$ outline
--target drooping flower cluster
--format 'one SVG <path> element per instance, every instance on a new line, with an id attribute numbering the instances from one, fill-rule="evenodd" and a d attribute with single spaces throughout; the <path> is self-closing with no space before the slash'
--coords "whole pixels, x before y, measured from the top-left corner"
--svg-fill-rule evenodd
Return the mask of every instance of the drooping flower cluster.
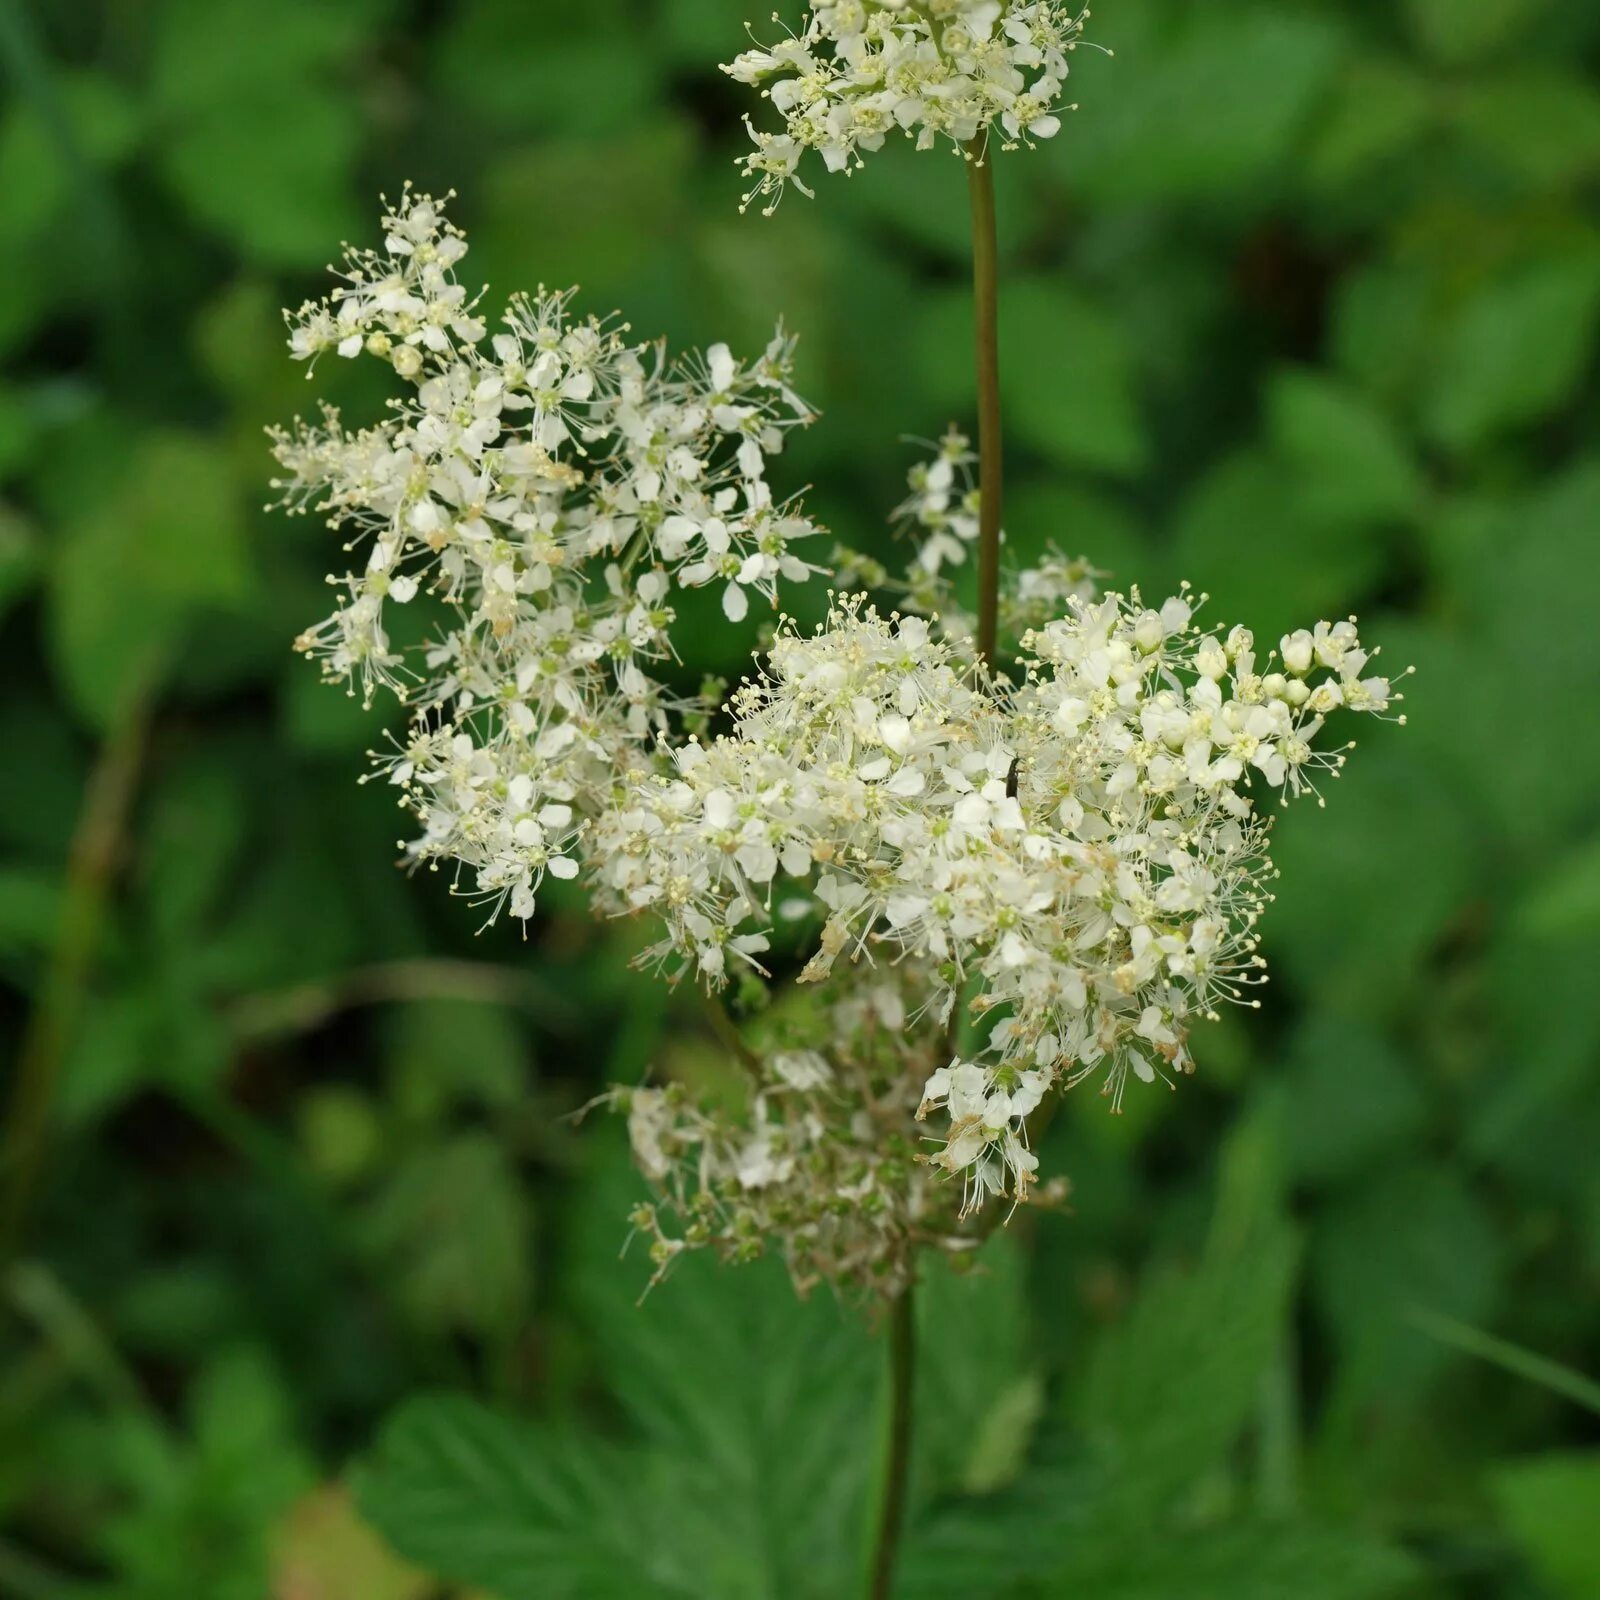
<path id="1" fill-rule="evenodd" d="M 673 709 L 653 666 L 669 655 L 673 588 L 719 586 L 726 616 L 744 618 L 752 592 L 771 602 L 779 578 L 804 579 L 812 569 L 790 546 L 817 530 L 793 504 L 774 501 L 765 462 L 811 413 L 790 387 L 790 342 L 780 333 L 756 362 L 740 363 L 723 344 L 672 364 L 662 346 L 629 343 L 625 325 L 575 315 L 568 292 L 514 297 L 492 338 L 454 274 L 467 246 L 437 201 L 408 192 L 383 217 L 384 249 L 349 253 L 338 290 L 289 317 L 292 353 L 311 362 L 327 351 L 382 360 L 405 386 L 378 424 L 350 432 L 334 410 L 273 438 L 286 503 L 323 512 L 359 560 L 332 581 L 342 593 L 337 610 L 298 641 L 331 678 L 392 691 L 416 708 L 412 731 L 389 765 L 424 827 L 411 856 L 463 865 L 486 903 L 526 918 L 543 875 L 573 876 L 579 839 L 622 771 L 647 760 Z M 448 628 L 409 657 L 390 642 L 393 613 L 425 592 L 444 606 Z"/>
<path id="2" fill-rule="evenodd" d="M 740 161 L 751 183 L 744 206 L 760 198 L 770 215 L 788 185 L 812 194 L 797 172 L 805 152 L 816 150 L 828 171 L 851 171 L 898 129 L 926 150 L 942 139 L 967 145 L 998 124 L 1005 148 L 1055 135 L 1069 56 L 1078 44 L 1088 13 L 1058 0 L 812 0 L 803 31 L 772 46 L 746 51 L 722 69 L 742 83 L 758 86 L 785 120 L 783 132 L 764 132 L 745 119 L 756 148 Z"/>
<path id="3" fill-rule="evenodd" d="M 821 1004 L 790 1004 L 777 1024 L 763 1023 L 761 1045 L 745 1052 L 751 1084 L 749 1111 L 736 1119 L 698 1104 L 681 1084 L 620 1090 L 612 1097 L 625 1112 L 636 1161 L 660 1197 L 634 1211 L 633 1224 L 647 1234 L 658 1277 L 687 1249 L 707 1248 L 732 1261 L 749 1260 L 772 1246 L 781 1251 L 801 1292 L 820 1282 L 894 1294 L 911 1280 L 915 1251 L 930 1247 L 960 1256 L 977 1242 L 959 1227 L 959 1190 L 941 1181 L 921 1155 L 915 1118 L 921 1086 L 943 1044 L 936 1030 L 907 1028 L 907 1003 L 921 976 L 909 968 L 874 970 L 862 967 L 843 975 Z"/>
<path id="4" fill-rule="evenodd" d="M 838 961 L 916 962 L 934 974 L 929 1009 L 947 1023 L 962 1004 L 988 1028 L 982 1049 L 929 1078 L 921 1110 L 947 1109 L 952 1127 L 939 1164 L 967 1175 L 970 1204 L 995 1191 L 1023 1198 L 1034 1177 L 1024 1118 L 1051 1085 L 1098 1075 L 1116 1105 L 1129 1072 L 1144 1080 L 1190 1070 L 1189 1029 L 1259 979 L 1254 927 L 1271 873 L 1257 794 L 1297 795 L 1345 759 L 1312 747 L 1332 711 L 1383 712 L 1393 697 L 1347 621 L 1291 635 L 1263 662 L 1247 630 L 1202 634 L 1186 593 L 1150 610 L 1134 596 L 1071 602 L 1066 615 L 1023 639 L 1021 684 L 997 689 L 921 618 L 884 619 L 858 597 L 837 600 L 825 627 L 807 638 L 787 626 L 772 646 L 765 674 L 734 694 L 732 734 L 675 749 L 670 771 L 632 774 L 596 827 L 598 888 L 616 908 L 657 912 L 668 933 L 654 954 L 717 984 L 764 952 L 774 896 L 809 892 L 826 918 L 804 979 L 826 979 Z"/>

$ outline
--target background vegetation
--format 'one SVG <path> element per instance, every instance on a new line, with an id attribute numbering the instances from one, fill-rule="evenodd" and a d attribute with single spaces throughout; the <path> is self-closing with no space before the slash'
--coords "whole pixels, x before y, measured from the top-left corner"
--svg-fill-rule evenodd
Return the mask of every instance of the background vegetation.
<path id="1" fill-rule="evenodd" d="M 286 648 L 323 607 L 332 542 L 315 523 L 266 515 L 264 427 L 307 403 L 277 312 L 314 291 L 340 240 L 369 237 L 379 188 L 458 185 L 474 280 L 583 284 L 585 303 L 682 342 L 761 342 L 777 310 L 802 334 L 802 380 L 826 415 L 783 464 L 842 538 L 880 551 L 915 435 L 971 418 L 965 195 L 953 161 L 898 152 L 767 221 L 736 215 L 739 94 L 713 67 L 739 47 L 747 0 L 11 0 L 0 7 L 0 752 L 0 1058 L 11 1064 L 0 1317 L 0 1593 L 24 1600 L 419 1600 L 460 1582 L 502 1597 L 832 1598 L 853 1588 L 879 1350 L 825 1298 L 796 1311 L 776 1275 L 685 1271 L 635 1311 L 643 1259 L 617 1259 L 631 1187 L 610 1130 L 561 1120 L 605 1082 L 657 1069 L 715 1088 L 729 1069 L 693 1004 L 627 972 L 632 936 L 555 895 L 527 941 L 394 867 L 392 797 L 353 782 L 380 730 Z M 1267 1010 L 1212 1029 L 1180 1094 L 1131 1093 L 1121 1120 L 1087 1093 L 1055 1120 L 1046 1164 L 1074 1177 L 1074 1214 L 1016 1222 L 981 1281 L 932 1284 L 908 1595 L 1346 1600 L 1394 1595 L 1552 1600 L 1600 1595 L 1600 1378 L 1600 793 L 1596 324 L 1600 314 L 1600 10 L 1548 0 L 1106 0 L 1072 82 L 1084 108 L 1050 146 L 999 168 L 1014 546 L 1054 542 L 1154 591 L 1188 575 L 1263 634 L 1356 609 L 1395 665 L 1415 661 L 1407 729 L 1380 728 L 1329 801 L 1284 818 Z M 738 673 L 757 635 L 715 619 L 693 668 Z"/>

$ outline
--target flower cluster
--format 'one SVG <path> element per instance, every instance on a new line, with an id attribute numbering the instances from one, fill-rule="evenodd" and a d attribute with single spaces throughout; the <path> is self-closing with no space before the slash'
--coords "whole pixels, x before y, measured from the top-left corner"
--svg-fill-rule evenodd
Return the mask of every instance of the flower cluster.
<path id="1" fill-rule="evenodd" d="M 936 1032 L 907 1030 L 907 1005 L 921 979 L 912 968 L 891 971 L 854 970 L 828 994 L 826 1004 L 788 1005 L 781 1021 L 760 1030 L 769 1036 L 743 1054 L 751 1082 L 749 1107 L 738 1117 L 699 1105 L 680 1084 L 617 1090 L 610 1098 L 625 1112 L 636 1163 L 657 1189 L 657 1200 L 634 1211 L 634 1226 L 648 1235 L 656 1275 L 664 1274 L 684 1250 L 707 1247 L 728 1260 L 748 1261 L 771 1247 L 780 1250 L 801 1293 L 820 1282 L 892 1294 L 911 1280 L 914 1253 L 924 1246 L 962 1255 L 977 1242 L 958 1227 L 957 1194 L 919 1159 L 916 1120 L 919 1087 L 941 1045 Z"/>
<path id="2" fill-rule="evenodd" d="M 657 912 L 667 932 L 654 954 L 717 984 L 765 952 L 774 895 L 809 895 L 826 921 L 803 978 L 825 979 L 840 958 L 916 962 L 934 975 L 926 1008 L 946 1024 L 962 1004 L 988 1032 L 981 1051 L 930 1077 L 921 1109 L 946 1108 L 952 1127 L 938 1164 L 967 1175 L 970 1204 L 1002 1190 L 1022 1199 L 1034 1175 L 1021 1123 L 1048 1087 L 1097 1075 L 1116 1106 L 1129 1071 L 1142 1080 L 1190 1070 L 1189 1028 L 1260 980 L 1254 928 L 1272 874 L 1256 792 L 1295 796 L 1341 766 L 1344 754 L 1313 749 L 1327 715 L 1341 708 L 1381 713 L 1394 698 L 1387 680 L 1365 674 L 1368 659 L 1349 621 L 1290 635 L 1262 662 L 1247 631 L 1201 632 L 1187 592 L 1152 610 L 1133 596 L 1071 601 L 1066 615 L 1025 637 L 1019 686 L 997 688 L 922 618 L 883 619 L 857 596 L 837 600 L 825 627 L 809 638 L 786 626 L 771 648 L 766 673 L 734 694 L 732 734 L 675 749 L 670 771 L 630 774 L 613 809 L 596 823 L 598 889 L 615 908 Z"/>
<path id="3" fill-rule="evenodd" d="M 951 426 L 936 444 L 925 444 L 931 458 L 917 461 L 907 474 L 908 493 L 892 513 L 892 527 L 913 545 L 903 578 L 896 578 L 880 560 L 841 545 L 834 548 L 831 565 L 840 590 L 868 590 L 892 597 L 899 610 L 927 618 L 937 633 L 952 640 L 969 640 L 977 627 L 958 590 L 957 579 L 979 534 L 979 491 L 974 470 L 977 458 L 966 435 Z M 1008 571 L 999 596 L 999 634 L 1010 642 L 1062 615 L 1073 601 L 1094 599 L 1101 574 L 1084 558 L 1068 558 L 1050 545 L 1035 563 Z M 1000 537 L 1003 550 L 1008 538 L 1002 529 Z"/>
<path id="4" fill-rule="evenodd" d="M 1347 620 L 1289 634 L 1263 659 L 1247 630 L 1202 629 L 1187 589 L 1158 607 L 1096 590 L 1092 568 L 1054 554 L 1011 576 L 1000 605 L 1005 671 L 979 664 L 953 588 L 979 524 L 970 445 L 953 429 L 915 469 L 896 519 L 916 543 L 902 583 L 865 558 L 847 558 L 865 584 L 898 594 L 902 610 L 884 617 L 859 593 L 839 595 L 813 635 L 781 620 L 763 669 L 721 707 L 673 696 L 661 677 L 679 590 L 712 586 L 729 620 L 817 569 L 793 551 L 816 527 L 768 488 L 766 462 L 812 414 L 791 388 L 789 343 L 781 333 L 753 363 L 719 345 L 676 363 L 616 322 L 576 316 L 568 293 L 514 297 L 493 334 L 454 275 L 467 247 L 436 201 L 407 192 L 385 216 L 383 250 L 350 253 L 336 291 L 289 317 L 293 354 L 375 359 L 402 385 L 379 423 L 349 431 L 335 410 L 273 437 L 285 503 L 326 516 L 352 556 L 334 613 L 297 641 L 330 678 L 406 701 L 413 720 L 380 764 L 422 824 L 410 858 L 449 866 L 495 914 L 529 917 L 545 877 L 586 879 L 599 910 L 656 919 L 662 936 L 644 957 L 715 989 L 791 958 L 818 1003 L 741 1050 L 753 1080 L 743 1115 L 700 1109 L 680 1088 L 621 1090 L 637 1156 L 660 1198 L 637 1213 L 659 1270 L 696 1245 L 740 1258 L 777 1244 L 802 1288 L 820 1279 L 894 1292 L 919 1248 L 966 1249 L 960 1218 L 992 1197 L 1038 1198 L 1027 1119 L 1049 1094 L 1095 1075 L 1116 1107 L 1127 1083 L 1189 1071 L 1191 1027 L 1262 980 L 1254 930 L 1272 875 L 1259 800 L 1310 793 L 1345 757 L 1318 745 L 1327 717 L 1344 710 L 1383 714 L 1395 698 Z M 932 45 L 937 61 L 1012 59 L 1020 22 L 1060 29 L 1053 6 L 869 6 L 852 34 L 844 1 L 814 10 L 841 63 Z"/>
<path id="5" fill-rule="evenodd" d="M 804 579 L 813 568 L 790 548 L 817 530 L 795 505 L 774 500 L 764 469 L 789 430 L 812 416 L 790 386 L 790 342 L 780 333 L 756 362 L 740 363 L 724 344 L 672 364 L 661 346 L 628 342 L 625 325 L 575 315 L 568 292 L 514 297 L 492 337 L 454 274 L 468 247 L 437 201 L 408 191 L 384 217 L 384 249 L 350 252 L 332 298 L 308 303 L 289 318 L 293 355 L 312 362 L 326 351 L 381 360 L 405 386 L 379 424 L 350 432 L 334 409 L 273 437 L 285 503 L 322 512 L 360 561 L 330 581 L 342 592 L 336 611 L 297 642 L 334 679 L 390 690 L 414 707 L 414 724 L 388 765 L 424 828 L 411 857 L 462 864 L 488 905 L 526 918 L 544 874 L 574 875 L 577 843 L 621 772 L 648 761 L 674 707 L 653 668 L 669 655 L 673 589 L 716 585 L 727 617 L 742 620 L 752 593 L 772 602 L 779 578 Z M 396 610 L 430 595 L 448 625 L 410 655 L 390 642 Z"/>
<path id="6" fill-rule="evenodd" d="M 828 171 L 851 171 L 898 129 L 926 150 L 942 138 L 966 146 L 998 124 L 1006 148 L 1055 135 L 1069 56 L 1078 44 L 1088 13 L 1056 0 L 812 0 L 804 30 L 770 47 L 747 50 L 722 69 L 742 83 L 758 86 L 785 120 L 782 133 L 763 132 L 745 119 L 756 148 L 740 161 L 751 183 L 744 207 L 759 198 L 770 215 L 788 185 L 813 193 L 796 174 L 805 151 L 816 150 Z"/>

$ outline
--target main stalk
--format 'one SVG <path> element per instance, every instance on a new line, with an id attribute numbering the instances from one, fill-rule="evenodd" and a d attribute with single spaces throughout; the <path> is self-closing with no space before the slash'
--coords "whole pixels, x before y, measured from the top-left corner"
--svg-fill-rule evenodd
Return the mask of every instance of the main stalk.
<path id="1" fill-rule="evenodd" d="M 979 516 L 977 650 L 986 671 L 995 673 L 998 642 L 1000 539 L 1003 487 L 998 334 L 998 258 L 993 171 L 982 134 L 965 147 L 972 224 L 979 457 Z M 915 1351 L 913 1288 L 908 1284 L 891 1304 L 888 1329 L 889 1415 L 880 1509 L 871 1567 L 869 1600 L 890 1600 L 905 1516 L 909 1480 L 913 1414 Z"/>
<path id="2" fill-rule="evenodd" d="M 978 642 L 978 653 L 991 675 L 996 671 L 1000 567 L 1000 537 L 1003 493 L 1003 463 L 999 380 L 997 243 L 993 169 L 982 134 L 965 149 L 971 209 L 979 452 Z"/>
<path id="3" fill-rule="evenodd" d="M 887 1334 L 889 1349 L 889 1413 L 880 1516 L 872 1562 L 869 1600 L 890 1600 L 904 1520 L 909 1479 L 913 1408 L 915 1348 L 913 1287 L 908 1283 L 891 1304 Z"/>

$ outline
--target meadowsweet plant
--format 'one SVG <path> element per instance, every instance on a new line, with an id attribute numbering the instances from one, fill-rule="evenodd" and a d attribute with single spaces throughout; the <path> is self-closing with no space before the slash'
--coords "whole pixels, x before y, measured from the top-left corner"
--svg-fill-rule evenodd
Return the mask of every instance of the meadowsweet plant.
<path id="1" fill-rule="evenodd" d="M 493 325 L 457 275 L 468 246 L 439 201 L 407 191 L 384 214 L 382 248 L 348 253 L 332 294 L 289 315 L 294 356 L 381 362 L 395 391 L 382 421 L 350 431 L 333 409 L 273 436 L 285 504 L 322 513 L 346 541 L 334 612 L 297 641 L 332 680 L 406 704 L 411 724 L 376 761 L 420 827 L 410 849 L 496 918 L 530 919 L 544 877 L 581 879 L 601 914 L 646 918 L 658 931 L 643 960 L 711 995 L 713 1020 L 750 1079 L 742 1112 L 703 1106 L 679 1084 L 624 1086 L 611 1094 L 655 1197 L 632 1214 L 659 1277 L 696 1247 L 735 1261 L 779 1251 L 802 1291 L 822 1282 L 890 1307 L 896 1417 L 870 1592 L 889 1592 L 904 1480 L 913 1288 L 922 1251 L 964 1255 L 1018 1204 L 1060 1197 L 1062 1178 L 1040 1172 L 1029 1129 L 1054 1098 L 1093 1081 L 1116 1110 L 1130 1089 L 1192 1072 L 1195 1027 L 1264 981 L 1255 928 L 1269 897 L 1271 812 L 1339 773 L 1354 715 L 1389 715 L 1397 697 L 1350 621 L 1318 622 L 1267 647 L 1209 614 L 1203 593 L 1101 592 L 1095 568 L 1057 552 L 1003 574 L 993 157 L 1052 136 L 1068 61 L 1088 17 L 1048 0 L 815 0 L 799 30 L 728 65 L 784 118 L 742 163 L 770 212 L 809 149 L 846 174 L 900 128 L 922 149 L 947 141 L 963 155 L 973 218 L 978 444 L 952 428 L 913 469 L 895 520 L 911 545 L 903 573 L 836 544 L 767 476 L 788 432 L 814 415 L 792 386 L 792 344 L 782 331 L 753 359 L 720 345 L 679 358 L 575 307 L 575 291 L 514 296 Z M 776 621 L 755 671 L 726 698 L 673 695 L 663 677 L 680 590 L 711 586 L 734 624 L 757 605 Z M 776 610 L 780 584 L 804 582 L 831 573 L 827 621 L 807 632 Z M 423 607 L 434 631 L 412 650 L 391 643 L 396 608 Z M 769 1002 L 738 1026 L 715 998 L 731 985 Z"/>

